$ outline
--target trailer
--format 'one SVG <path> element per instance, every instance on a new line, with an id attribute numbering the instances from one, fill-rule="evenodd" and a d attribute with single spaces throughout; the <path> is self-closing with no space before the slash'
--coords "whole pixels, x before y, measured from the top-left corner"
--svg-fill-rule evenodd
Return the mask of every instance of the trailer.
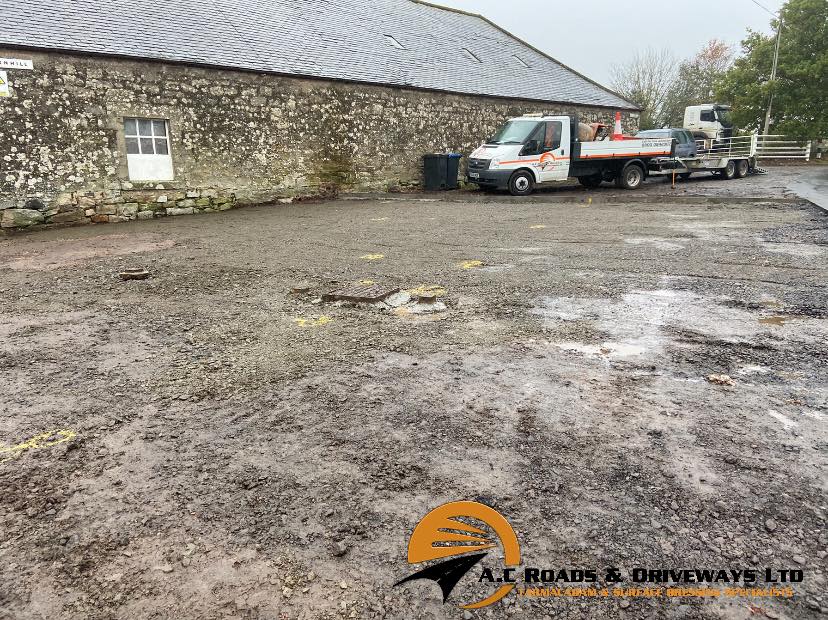
<path id="1" fill-rule="evenodd" d="M 576 178 L 585 186 L 594 187 L 605 181 L 614 181 L 619 188 L 636 190 L 644 181 L 655 159 L 673 159 L 676 145 L 672 138 L 629 138 L 580 142 L 578 118 L 573 116 L 528 115 L 511 119 L 491 138 L 473 152 L 468 160 L 467 180 L 484 188 L 508 189 L 515 196 L 529 195 L 537 185 Z"/>
<path id="2" fill-rule="evenodd" d="M 759 136 L 753 135 L 711 139 L 697 140 L 698 152 L 697 157 L 687 158 L 656 158 L 649 161 L 648 175 L 669 175 L 674 174 L 685 179 L 698 172 L 710 172 L 728 180 L 735 178 L 743 178 L 758 168 L 756 167 Z"/>

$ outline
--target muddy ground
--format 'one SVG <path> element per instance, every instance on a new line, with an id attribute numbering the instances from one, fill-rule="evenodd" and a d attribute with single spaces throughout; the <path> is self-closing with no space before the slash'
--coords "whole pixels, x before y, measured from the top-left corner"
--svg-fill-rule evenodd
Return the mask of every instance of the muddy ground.
<path id="1" fill-rule="evenodd" d="M 1 618 L 758 618 L 816 618 L 828 613 L 825 530 L 828 393 L 827 220 L 824 211 L 791 198 L 779 175 L 735 181 L 692 180 L 673 193 L 652 185 L 645 192 L 547 192 L 528 202 L 502 195 L 338 201 L 245 209 L 214 215 L 40 232 L 0 240 L 0 442 Z M 473 569 L 443 606 L 436 583 L 422 581 L 391 587 L 416 569 L 405 562 L 408 537 L 419 519 L 441 503 L 471 498 L 499 509 L 517 531 L 524 564 L 548 568 L 791 568 L 805 571 L 792 599 L 508 598 L 493 607 L 465 613 L 457 605 L 491 593 Z M 359 306 L 317 301 L 327 288 L 365 280 L 405 290 L 431 286 L 437 303 Z M 116 273 L 134 265 L 151 271 L 149 280 L 122 282 Z M 708 381 L 709 375 L 729 375 L 722 385 Z M 496 553 L 483 564 L 498 567 Z"/>

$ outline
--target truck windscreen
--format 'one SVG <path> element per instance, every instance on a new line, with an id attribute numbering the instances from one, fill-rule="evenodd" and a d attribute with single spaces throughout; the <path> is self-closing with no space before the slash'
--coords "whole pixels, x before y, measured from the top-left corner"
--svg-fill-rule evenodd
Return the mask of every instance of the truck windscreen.
<path id="1" fill-rule="evenodd" d="M 731 111 L 723 109 L 717 109 L 716 111 L 717 119 L 723 127 L 728 128 L 733 126 Z"/>
<path id="2" fill-rule="evenodd" d="M 514 120 L 506 123 L 487 143 L 492 144 L 523 144 L 533 132 L 540 122 L 533 120 Z"/>

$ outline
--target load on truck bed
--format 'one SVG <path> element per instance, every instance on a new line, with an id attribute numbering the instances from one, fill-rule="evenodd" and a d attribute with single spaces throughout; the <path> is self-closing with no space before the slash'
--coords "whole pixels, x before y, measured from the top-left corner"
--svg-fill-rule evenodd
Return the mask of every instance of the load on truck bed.
<path id="1" fill-rule="evenodd" d="M 630 138 L 581 141 L 578 134 L 585 135 L 584 128 L 575 116 L 524 116 L 511 119 L 491 138 L 473 152 L 468 161 L 467 180 L 484 188 L 508 189 L 515 196 L 529 195 L 536 185 L 575 177 L 585 186 L 594 187 L 605 181 L 614 181 L 619 188 L 637 189 L 648 175 L 649 161 L 655 158 L 673 158 L 675 145 L 673 138 Z"/>

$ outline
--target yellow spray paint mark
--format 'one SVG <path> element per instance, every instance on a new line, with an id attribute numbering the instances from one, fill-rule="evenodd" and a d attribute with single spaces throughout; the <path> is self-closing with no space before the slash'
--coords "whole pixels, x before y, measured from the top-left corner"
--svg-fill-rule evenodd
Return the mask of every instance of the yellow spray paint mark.
<path id="1" fill-rule="evenodd" d="M 386 217 L 382 217 L 378 218 L 371 218 L 370 221 L 375 222 L 381 222 L 386 221 L 390 218 Z"/>
<path id="2" fill-rule="evenodd" d="M 378 253 L 374 253 L 376 254 L 367 254 L 360 257 L 361 259 L 371 261 L 381 260 L 385 258 L 384 254 Z"/>
<path id="3" fill-rule="evenodd" d="M 548 227 L 545 225 L 534 225 L 530 227 L 530 229 L 537 230 L 544 229 Z"/>
<path id="4" fill-rule="evenodd" d="M 319 327 L 324 326 L 332 322 L 331 318 L 323 315 L 316 319 L 310 318 L 295 318 L 294 322 L 301 327 Z"/>
<path id="5" fill-rule="evenodd" d="M 76 432 L 69 430 L 57 430 L 42 433 L 18 445 L 7 447 L 0 444 L 0 463 L 4 463 L 20 456 L 24 451 L 32 449 L 38 449 L 50 447 L 70 440 L 77 436 Z"/>
<path id="6" fill-rule="evenodd" d="M 417 296 L 426 296 L 443 297 L 446 293 L 445 287 L 435 284 L 423 284 L 415 288 L 410 289 L 407 291 L 410 295 Z"/>
<path id="7" fill-rule="evenodd" d="M 468 270 L 478 268 L 483 266 L 483 262 L 479 260 L 468 260 L 460 263 L 459 266 L 463 269 Z"/>
<path id="8" fill-rule="evenodd" d="M 363 279 L 358 281 L 358 284 L 365 285 L 367 285 L 366 286 L 375 284 L 375 281 L 370 279 Z"/>
<path id="9" fill-rule="evenodd" d="M 593 200 L 590 196 L 587 200 L 586 204 L 583 204 L 580 206 L 585 207 L 589 206 L 592 204 Z"/>

